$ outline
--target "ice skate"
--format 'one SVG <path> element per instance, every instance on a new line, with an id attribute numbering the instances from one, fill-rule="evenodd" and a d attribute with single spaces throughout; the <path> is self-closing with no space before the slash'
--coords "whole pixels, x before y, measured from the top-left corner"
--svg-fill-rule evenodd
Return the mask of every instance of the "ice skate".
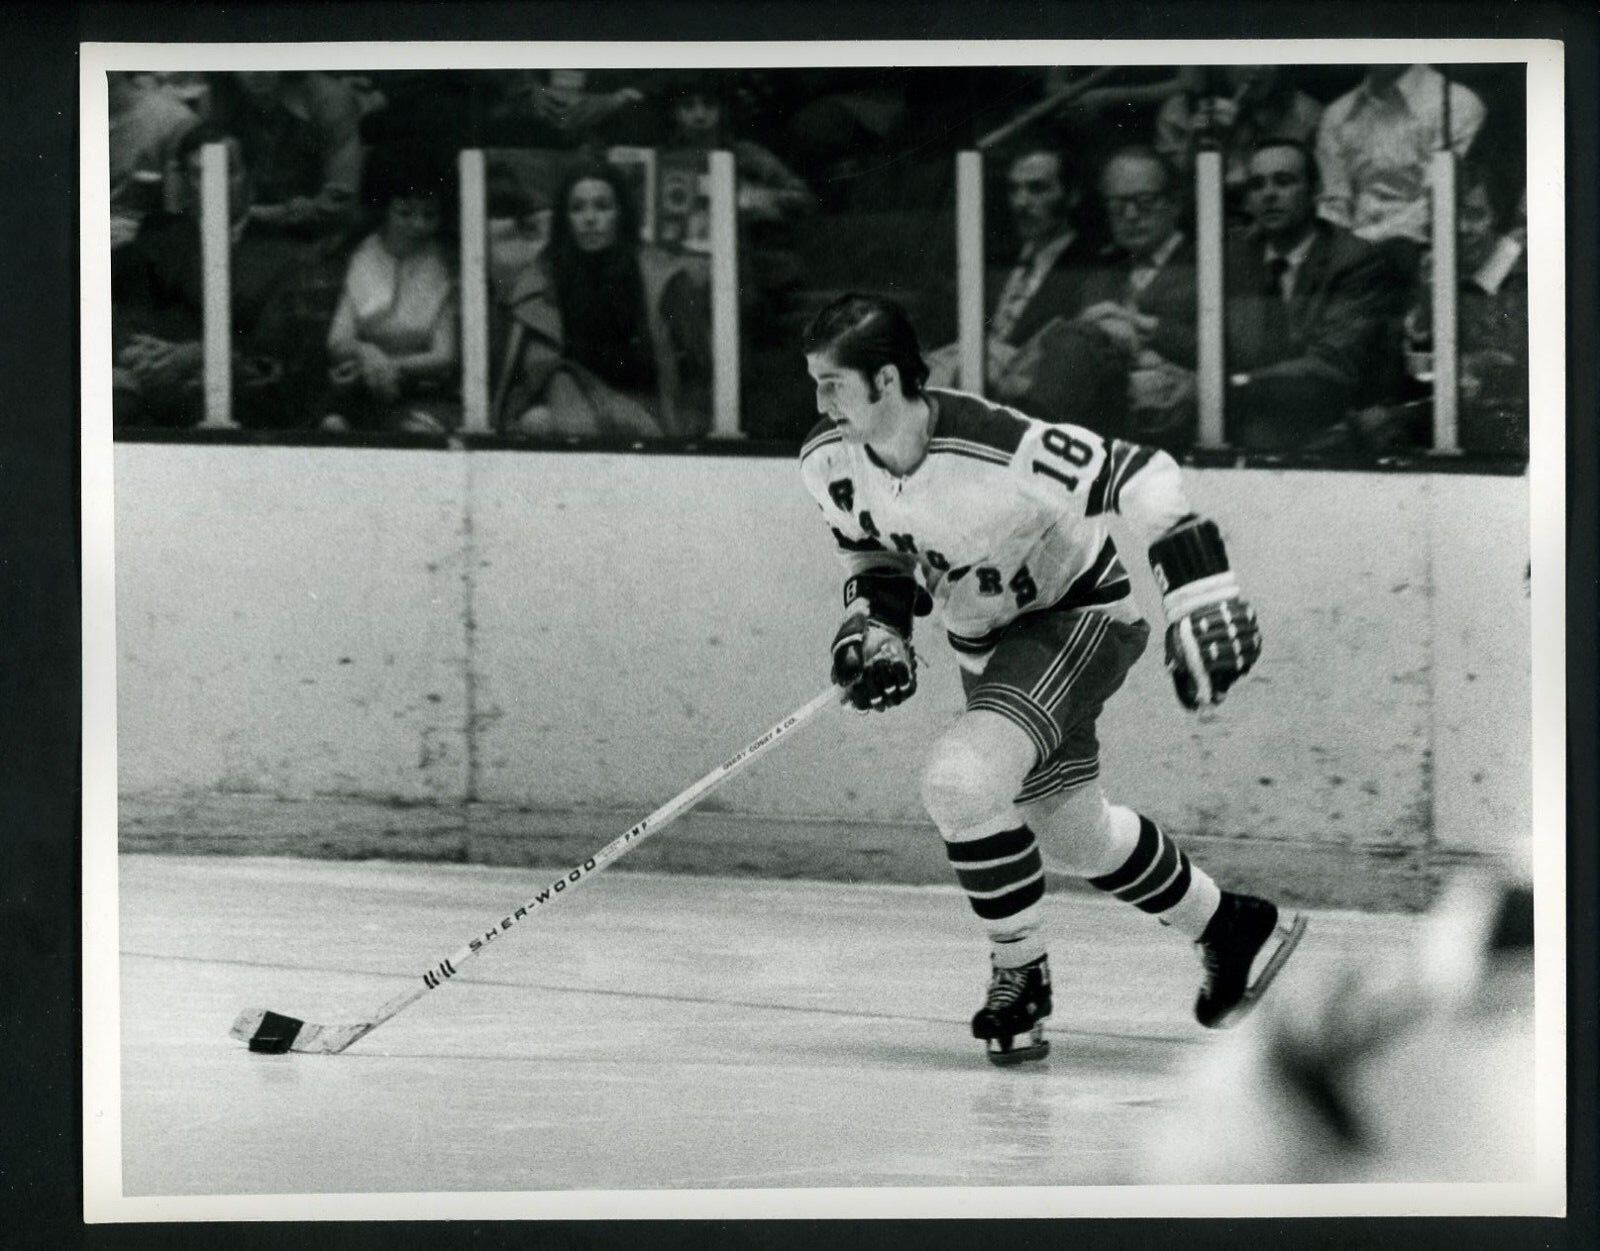
<path id="1" fill-rule="evenodd" d="M 1052 1010 L 1052 997 L 1047 957 L 1041 957 L 1017 969 L 994 966 L 985 1004 L 974 1016 L 971 1027 L 974 1037 L 988 1041 L 988 1060 L 997 1065 L 1007 1065 L 1044 1058 L 1049 1053 L 1049 1043 L 1043 1038 L 1044 1022 Z"/>
<path id="2" fill-rule="evenodd" d="M 1195 1015 L 1200 1024 L 1208 1028 L 1222 1028 L 1238 1024 L 1264 994 L 1298 944 L 1306 929 L 1306 917 L 1296 913 L 1281 914 L 1272 902 L 1242 894 L 1223 892 L 1219 906 L 1198 942 L 1206 975 L 1195 1004 Z M 1263 951 L 1268 954 L 1252 982 L 1251 973 Z"/>

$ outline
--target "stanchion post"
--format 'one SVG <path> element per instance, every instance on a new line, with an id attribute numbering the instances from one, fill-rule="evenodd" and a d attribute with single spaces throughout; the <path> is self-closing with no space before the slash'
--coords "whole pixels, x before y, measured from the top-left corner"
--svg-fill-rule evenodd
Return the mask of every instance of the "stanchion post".
<path id="1" fill-rule="evenodd" d="M 1456 157 L 1447 146 L 1434 154 L 1431 164 L 1432 218 L 1432 243 L 1431 288 L 1433 371 L 1433 452 L 1444 455 L 1459 454 L 1459 380 L 1456 221 Z"/>
<path id="2" fill-rule="evenodd" d="M 1214 149 L 1197 152 L 1195 172 L 1197 273 L 1197 375 L 1198 445 L 1217 449 L 1225 445 L 1224 353 L 1223 190 L 1223 155 Z"/>
<path id="3" fill-rule="evenodd" d="M 711 269 L 711 328 L 713 376 L 712 433 L 720 438 L 740 435 L 740 341 L 738 287 L 737 189 L 734 156 L 730 151 L 713 151 L 710 155 L 709 177 Z"/>
<path id="4" fill-rule="evenodd" d="M 201 147 L 201 238 L 204 414 L 202 426 L 214 428 L 232 427 L 232 415 L 231 217 L 230 213 L 228 147 L 222 143 L 211 143 Z"/>
<path id="5" fill-rule="evenodd" d="M 984 258 L 983 252 L 983 158 L 979 151 L 964 151 L 957 154 L 956 188 L 958 354 L 960 386 L 964 389 L 981 395 L 985 391 L 983 303 Z"/>
<path id="6" fill-rule="evenodd" d="M 468 149 L 459 153 L 461 340 L 461 375 L 462 429 L 464 433 L 487 433 L 490 428 L 489 397 L 487 218 L 485 156 L 482 150 Z"/>

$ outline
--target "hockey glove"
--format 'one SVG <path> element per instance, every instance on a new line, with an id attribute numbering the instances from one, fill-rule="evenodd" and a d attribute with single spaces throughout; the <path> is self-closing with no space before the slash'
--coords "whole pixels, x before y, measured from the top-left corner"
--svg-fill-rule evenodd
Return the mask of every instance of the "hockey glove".
<path id="1" fill-rule="evenodd" d="M 846 618 L 835 637 L 832 648 L 832 682 L 846 690 L 851 704 L 859 710 L 886 710 L 908 700 L 916 691 L 916 662 L 910 639 L 913 615 L 925 615 L 931 608 L 931 599 L 910 575 L 880 569 L 852 577 L 845 585 Z"/>
<path id="2" fill-rule="evenodd" d="M 1151 564 L 1163 592 L 1166 621 L 1166 661 L 1179 700 L 1190 710 L 1221 702 L 1232 685 L 1252 668 L 1261 651 L 1261 637 L 1254 610 L 1241 598 L 1219 531 L 1213 522 L 1192 515 L 1181 520 L 1150 547 Z"/>

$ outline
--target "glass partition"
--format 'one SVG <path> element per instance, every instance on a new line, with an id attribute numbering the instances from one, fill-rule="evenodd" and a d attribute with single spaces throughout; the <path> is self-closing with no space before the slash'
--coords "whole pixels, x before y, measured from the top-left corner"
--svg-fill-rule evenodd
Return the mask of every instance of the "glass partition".
<path id="1" fill-rule="evenodd" d="M 1527 454 L 1527 379 L 1524 66 L 797 67 L 766 69 L 113 75 L 112 290 L 117 431 L 228 429 L 546 443 L 796 446 L 817 418 L 799 342 L 808 319 L 839 294 L 862 289 L 904 302 L 927 350 L 933 384 L 977 390 L 1031 413 L 1190 453 L 1375 458 L 1433 451 L 1516 458 Z M 205 150 L 218 183 L 202 195 Z"/>

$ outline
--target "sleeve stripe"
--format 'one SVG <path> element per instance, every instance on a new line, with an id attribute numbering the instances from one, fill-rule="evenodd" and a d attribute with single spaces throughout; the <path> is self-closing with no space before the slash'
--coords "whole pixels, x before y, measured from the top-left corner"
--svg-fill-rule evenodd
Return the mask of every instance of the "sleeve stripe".
<path id="1" fill-rule="evenodd" d="M 1119 512 L 1121 494 L 1127 484 L 1155 456 L 1155 449 L 1149 447 L 1117 441 L 1108 460 L 1117 462 L 1112 471 L 1107 501 L 1110 511 Z"/>
<path id="2" fill-rule="evenodd" d="M 1105 510 L 1106 488 L 1112 465 L 1112 455 L 1108 452 L 1092 484 L 1086 500 L 1086 516 L 1091 518 L 1101 515 Z M 1113 449 L 1117 445 L 1113 442 Z"/>

